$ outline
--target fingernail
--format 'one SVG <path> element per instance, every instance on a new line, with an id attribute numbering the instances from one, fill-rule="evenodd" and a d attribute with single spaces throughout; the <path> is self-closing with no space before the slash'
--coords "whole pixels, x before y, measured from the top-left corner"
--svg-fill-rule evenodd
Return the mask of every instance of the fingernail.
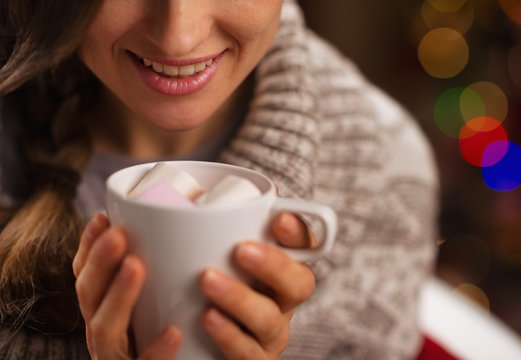
<path id="1" fill-rule="evenodd" d="M 127 258 L 125 258 L 122 263 L 118 274 L 119 278 L 123 281 L 127 281 L 131 278 L 133 271 L 132 266 L 131 259 Z"/>
<path id="2" fill-rule="evenodd" d="M 289 218 L 289 214 L 284 212 L 280 214 L 278 224 L 281 228 L 284 228 L 288 226 Z"/>
<path id="3" fill-rule="evenodd" d="M 202 287 L 205 292 L 210 295 L 220 293 L 224 288 L 225 284 L 225 280 L 223 276 L 215 270 L 211 269 L 206 269 L 202 275 Z"/>
<path id="4" fill-rule="evenodd" d="M 280 215 L 278 223 L 279 228 L 283 231 L 289 234 L 295 233 L 296 226 L 294 226 L 294 219 L 293 215 L 290 214 L 285 212 Z"/>
<path id="5" fill-rule="evenodd" d="M 100 240 L 99 239 L 101 250 L 104 254 L 111 254 L 116 250 L 117 246 L 116 242 L 113 237 L 113 231 L 108 230 L 103 235 L 102 233 Z"/>
<path id="6" fill-rule="evenodd" d="M 237 253 L 238 257 L 241 263 L 249 267 L 253 267 L 259 264 L 264 260 L 266 255 L 264 251 L 260 247 L 260 245 L 249 243 L 242 243 L 238 246 Z"/>
<path id="7" fill-rule="evenodd" d="M 162 345 L 168 348 L 174 347 L 175 346 L 181 341 L 182 335 L 179 329 L 176 328 L 171 326 L 167 326 L 163 331 L 161 335 L 160 340 Z"/>
<path id="8" fill-rule="evenodd" d="M 210 308 L 206 313 L 205 317 L 205 321 L 208 326 L 215 327 L 219 327 L 225 320 L 223 316 L 220 312 L 213 308 Z"/>
<path id="9" fill-rule="evenodd" d="M 95 237 L 99 234 L 102 229 L 102 222 L 101 213 L 96 213 L 91 219 L 88 223 L 86 229 L 87 234 L 91 237 Z"/>

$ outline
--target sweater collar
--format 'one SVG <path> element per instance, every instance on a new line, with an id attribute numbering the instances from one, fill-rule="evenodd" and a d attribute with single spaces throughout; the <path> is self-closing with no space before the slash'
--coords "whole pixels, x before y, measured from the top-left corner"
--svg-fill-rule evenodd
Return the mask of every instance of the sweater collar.
<path id="1" fill-rule="evenodd" d="M 277 184 L 280 194 L 284 196 L 312 197 L 313 179 L 316 149 L 320 139 L 315 112 L 316 105 L 312 85 L 306 42 L 307 32 L 301 10 L 294 0 L 285 0 L 282 9 L 280 25 L 273 43 L 265 56 L 256 69 L 256 78 L 254 97 L 244 123 L 233 140 L 220 156 L 222 161 L 251 168 L 267 175 Z"/>

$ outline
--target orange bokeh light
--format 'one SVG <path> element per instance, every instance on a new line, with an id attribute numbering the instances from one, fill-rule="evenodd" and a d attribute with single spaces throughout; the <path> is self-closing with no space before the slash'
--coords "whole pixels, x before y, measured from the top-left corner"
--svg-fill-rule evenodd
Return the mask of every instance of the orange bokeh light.
<path id="1" fill-rule="evenodd" d="M 521 25 L 521 1 L 517 0 L 498 0 L 499 4 L 507 16 L 513 21 L 519 25 Z"/>

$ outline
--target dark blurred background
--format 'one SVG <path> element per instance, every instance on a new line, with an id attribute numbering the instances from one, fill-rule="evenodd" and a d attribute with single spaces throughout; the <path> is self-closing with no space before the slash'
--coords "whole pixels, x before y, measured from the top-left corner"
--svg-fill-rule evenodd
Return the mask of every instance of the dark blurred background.
<path id="1" fill-rule="evenodd" d="M 461 154 L 458 139 L 446 135 L 435 121 L 434 110 L 445 91 L 458 87 L 465 88 L 477 83 L 474 88 L 496 94 L 484 102 L 501 108 L 495 112 L 504 114 L 500 121 L 512 142 L 521 144 L 521 0 L 363 0 L 300 0 L 310 27 L 337 46 L 340 50 L 354 61 L 368 78 L 408 108 L 414 115 L 432 143 L 439 167 L 441 186 L 441 200 L 439 252 L 437 275 L 447 282 L 457 291 L 462 291 L 521 334 L 521 186 L 508 191 L 494 190 L 485 183 L 480 168 L 465 161 Z M 516 165 L 517 177 L 521 171 L 521 160 Z"/>

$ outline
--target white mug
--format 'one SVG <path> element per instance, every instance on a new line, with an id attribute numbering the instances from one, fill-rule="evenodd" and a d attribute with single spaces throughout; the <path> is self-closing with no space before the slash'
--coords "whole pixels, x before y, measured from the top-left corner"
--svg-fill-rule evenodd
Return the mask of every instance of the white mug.
<path id="1" fill-rule="evenodd" d="M 128 236 L 130 253 L 136 254 L 143 260 L 147 273 L 145 283 L 132 315 L 132 323 L 138 355 L 169 323 L 179 327 L 183 333 L 184 339 L 176 360 L 201 360 L 222 358 L 217 349 L 203 329 L 201 318 L 207 301 L 198 286 L 198 278 L 204 269 L 211 266 L 233 276 L 240 277 L 230 260 L 230 255 L 236 244 L 245 240 L 265 241 L 279 247 L 294 259 L 307 262 L 317 260 L 330 251 L 336 235 L 337 221 L 336 215 L 331 208 L 309 201 L 277 197 L 274 183 L 264 175 L 246 168 L 218 163 L 190 161 L 170 162 L 195 178 L 205 190 L 227 175 L 235 175 L 248 179 L 260 189 L 261 196 L 242 203 L 193 207 L 177 207 L 150 203 L 128 196 L 128 192 L 155 163 L 149 163 L 125 168 L 111 175 L 107 181 L 107 208 L 111 224 L 122 227 Z M 322 223 L 324 236 L 317 247 L 306 249 L 288 249 L 277 244 L 269 229 L 273 217 L 280 211 L 289 211 L 318 218 Z"/>

